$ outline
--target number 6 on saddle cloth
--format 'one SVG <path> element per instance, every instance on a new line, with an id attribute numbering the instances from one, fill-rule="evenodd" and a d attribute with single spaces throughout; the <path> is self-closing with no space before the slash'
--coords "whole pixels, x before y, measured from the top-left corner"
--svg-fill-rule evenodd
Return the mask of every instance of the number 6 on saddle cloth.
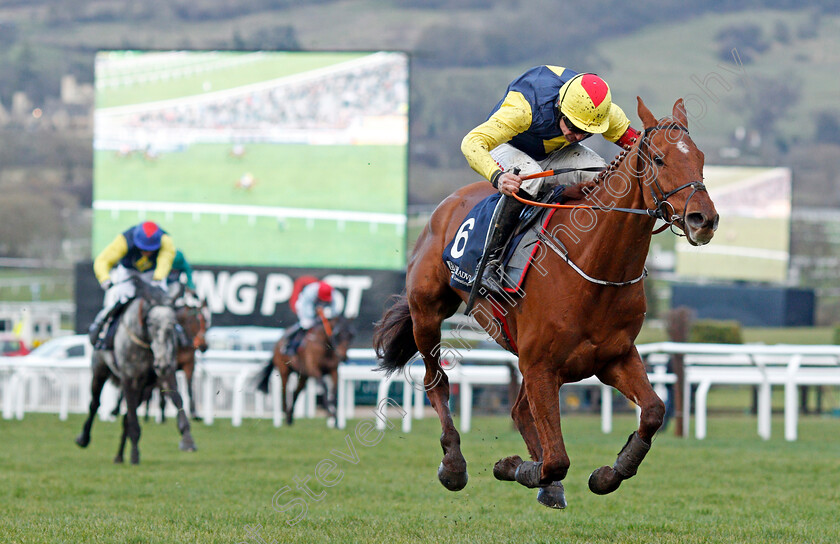
<path id="1" fill-rule="evenodd" d="M 494 193 L 476 204 L 463 221 L 453 238 L 444 249 L 443 259 L 451 274 L 450 285 L 454 288 L 467 292 L 471 291 L 478 265 L 485 247 L 486 240 L 491 234 L 493 213 L 502 193 Z M 518 295 L 522 294 L 520 287 L 539 247 L 538 229 L 530 227 L 536 224 L 544 226 L 554 211 L 527 206 L 520 215 L 520 223 L 503 251 L 503 261 L 504 273 L 502 277 L 503 286 L 489 286 L 495 291 L 502 291 Z M 556 187 L 539 201 L 556 203 L 562 202 L 565 186 L 560 185 Z"/>

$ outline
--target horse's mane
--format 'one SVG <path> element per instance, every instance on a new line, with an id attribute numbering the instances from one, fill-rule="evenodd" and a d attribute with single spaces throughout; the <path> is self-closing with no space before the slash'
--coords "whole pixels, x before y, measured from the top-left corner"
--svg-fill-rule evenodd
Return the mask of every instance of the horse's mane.
<path id="1" fill-rule="evenodd" d="M 566 187 L 562 193 L 564 201 L 572 202 L 585 200 L 588 195 L 592 193 L 601 182 L 621 165 L 624 159 L 627 155 L 628 151 L 622 150 L 605 169 L 599 173 L 596 177 L 591 180 L 581 182 L 577 184 Z"/>

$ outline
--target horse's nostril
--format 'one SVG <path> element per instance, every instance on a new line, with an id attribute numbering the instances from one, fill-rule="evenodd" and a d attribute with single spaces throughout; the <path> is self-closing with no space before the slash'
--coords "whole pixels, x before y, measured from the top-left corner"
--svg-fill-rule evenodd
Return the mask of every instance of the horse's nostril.
<path id="1" fill-rule="evenodd" d="M 698 212 L 694 212 L 686 215 L 686 221 L 691 228 L 696 229 L 702 228 L 706 222 L 706 219 L 704 214 Z"/>

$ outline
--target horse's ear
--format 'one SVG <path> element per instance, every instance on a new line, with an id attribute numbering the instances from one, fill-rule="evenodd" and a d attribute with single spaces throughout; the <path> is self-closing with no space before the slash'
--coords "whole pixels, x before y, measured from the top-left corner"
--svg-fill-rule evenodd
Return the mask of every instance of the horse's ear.
<path id="1" fill-rule="evenodd" d="M 687 129 L 688 127 L 688 123 L 686 109 L 684 104 L 684 100 L 681 98 L 676 101 L 674 105 L 672 114 L 674 118 L 679 124 Z"/>
<path id="2" fill-rule="evenodd" d="M 638 105 L 637 109 L 638 115 L 642 122 L 645 129 L 653 127 L 657 125 L 657 120 L 650 111 L 645 105 L 641 98 L 637 95 L 637 101 Z"/>

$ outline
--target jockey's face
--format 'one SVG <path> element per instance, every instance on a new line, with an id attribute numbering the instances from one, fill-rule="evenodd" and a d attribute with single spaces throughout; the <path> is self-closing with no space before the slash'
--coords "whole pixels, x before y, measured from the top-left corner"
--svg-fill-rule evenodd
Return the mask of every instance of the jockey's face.
<path id="1" fill-rule="evenodd" d="M 153 255 L 154 251 L 149 251 L 141 250 L 141 253 L 144 257 L 149 258 Z"/>
<path id="2" fill-rule="evenodd" d="M 560 118 L 559 126 L 567 142 L 572 143 L 576 143 L 590 136 L 592 134 L 582 131 L 573 125 L 564 116 Z"/>

